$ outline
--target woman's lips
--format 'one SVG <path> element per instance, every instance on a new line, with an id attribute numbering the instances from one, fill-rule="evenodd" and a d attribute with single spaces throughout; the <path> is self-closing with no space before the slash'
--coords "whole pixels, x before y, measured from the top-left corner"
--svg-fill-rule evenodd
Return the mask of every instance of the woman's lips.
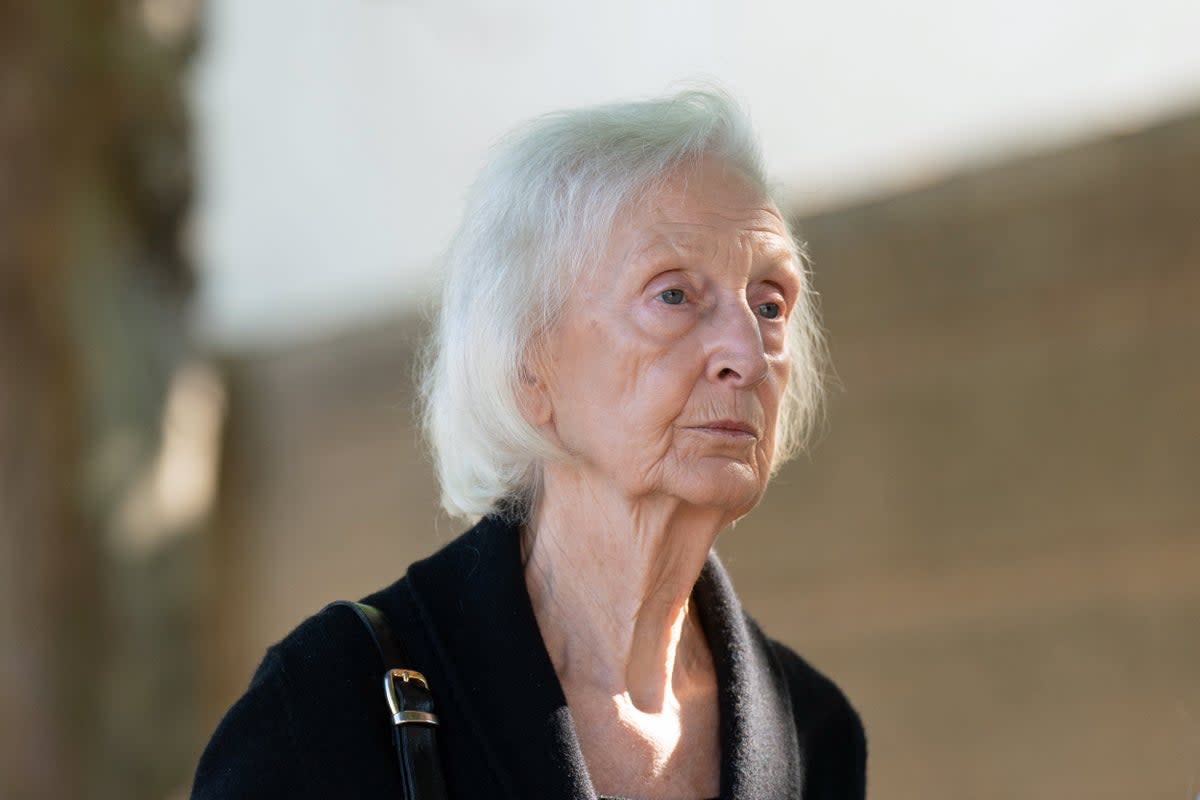
<path id="1" fill-rule="evenodd" d="M 712 435 L 735 439 L 758 439 L 758 433 L 755 427 L 748 423 L 732 420 L 719 420 L 688 427 L 693 430 Z"/>

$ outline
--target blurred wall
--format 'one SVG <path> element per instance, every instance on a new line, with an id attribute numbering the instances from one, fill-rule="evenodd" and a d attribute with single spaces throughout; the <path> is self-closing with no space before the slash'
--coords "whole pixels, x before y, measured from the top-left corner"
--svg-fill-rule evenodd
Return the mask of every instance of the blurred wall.
<path id="1" fill-rule="evenodd" d="M 812 248 L 837 373 L 826 432 L 810 455 L 784 470 L 757 511 L 718 542 L 746 603 L 765 626 L 840 681 L 865 718 L 871 748 L 870 783 L 876 797 L 1058 798 L 1064 796 L 1193 797 L 1200 789 L 1200 498 L 1200 359 L 1200 225 L 1200 115 L 1112 138 L 972 172 L 888 198 L 798 221 Z M 266 646 L 332 598 L 359 597 L 401 575 L 407 563 L 447 542 L 461 527 L 438 516 L 435 486 L 410 421 L 412 352 L 422 325 L 408 318 L 322 342 L 230 361 L 231 405 L 219 516 L 209 539 L 207 717 L 196 746 L 243 687 Z"/>

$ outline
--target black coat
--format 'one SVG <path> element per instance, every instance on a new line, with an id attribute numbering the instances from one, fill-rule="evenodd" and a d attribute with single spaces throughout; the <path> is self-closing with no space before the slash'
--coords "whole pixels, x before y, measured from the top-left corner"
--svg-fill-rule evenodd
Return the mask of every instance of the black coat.
<path id="1" fill-rule="evenodd" d="M 452 798 L 530 800 L 595 797 L 564 697 L 541 637 L 526 590 L 516 529 L 489 517 L 428 559 L 412 564 L 405 578 L 364 600 L 384 611 L 413 666 L 428 677 L 441 723 L 437 734 Z M 382 663 L 365 629 L 350 609 L 334 606 L 310 618 L 268 652 L 245 693 L 223 718 L 199 763 L 192 798 L 399 798 L 400 787 L 382 686 Z M 692 595 L 711 648 L 719 691 L 721 798 L 728 800 L 864 798 L 866 743 L 859 718 L 838 688 L 785 646 L 766 638 L 741 608 L 720 562 L 711 554 Z"/>

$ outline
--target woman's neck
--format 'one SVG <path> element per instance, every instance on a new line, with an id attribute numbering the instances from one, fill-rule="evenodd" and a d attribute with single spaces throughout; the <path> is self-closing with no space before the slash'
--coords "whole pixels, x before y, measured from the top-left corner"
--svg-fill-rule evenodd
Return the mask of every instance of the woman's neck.
<path id="1" fill-rule="evenodd" d="M 692 610 L 690 595 L 714 540 L 727 521 L 717 510 L 691 508 L 671 498 L 639 498 L 633 501 L 567 481 L 548 488 L 524 533 L 525 576 L 536 619 L 560 681 L 615 697 L 624 696 L 639 711 L 654 715 L 678 703 L 694 690 L 713 686 L 711 660 L 704 634 Z"/>

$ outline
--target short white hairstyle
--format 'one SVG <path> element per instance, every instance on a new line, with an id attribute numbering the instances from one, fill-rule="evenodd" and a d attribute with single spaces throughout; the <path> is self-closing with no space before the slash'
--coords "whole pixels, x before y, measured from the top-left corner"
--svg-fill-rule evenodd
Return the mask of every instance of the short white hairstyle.
<path id="1" fill-rule="evenodd" d="M 520 520 L 526 516 L 540 488 L 543 461 L 562 455 L 521 413 L 519 395 L 523 365 L 541 335 L 551 331 L 576 280 L 604 250 L 618 215 L 658 186 L 679 166 L 711 156 L 732 167 L 767 197 L 773 195 L 763 173 L 759 145 L 745 113 L 721 90 L 689 90 L 654 100 L 612 104 L 553 113 L 532 120 L 501 140 L 468 194 L 464 217 L 446 255 L 444 285 L 433 331 L 420 361 L 421 423 L 430 446 L 441 487 L 443 508 L 451 515 L 472 519 L 497 513 Z M 803 245 L 790 235 L 804 287 L 790 316 L 788 344 L 792 367 L 779 414 L 773 471 L 804 448 L 822 397 L 824 352 L 809 262 Z"/>

